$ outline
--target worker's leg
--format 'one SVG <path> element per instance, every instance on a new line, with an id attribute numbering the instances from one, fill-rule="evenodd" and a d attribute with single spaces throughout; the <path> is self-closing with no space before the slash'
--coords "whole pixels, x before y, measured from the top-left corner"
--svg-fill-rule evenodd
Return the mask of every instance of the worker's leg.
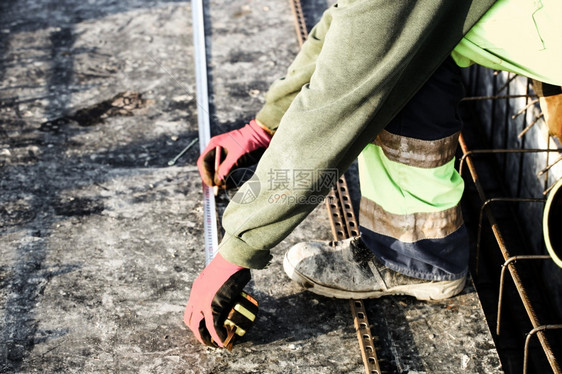
<path id="1" fill-rule="evenodd" d="M 361 239 L 333 243 L 321 242 L 300 243 L 287 252 L 284 263 L 285 270 L 291 278 L 318 294 L 341 298 L 372 298 L 396 294 L 410 295 L 420 299 L 440 299 L 453 296 L 462 290 L 466 279 L 469 249 L 459 205 L 464 183 L 454 168 L 454 155 L 461 123 L 456 116 L 456 107 L 463 94 L 459 71 L 452 60 L 447 60 L 377 138 L 374 143 L 367 146 L 359 157 L 359 167 L 362 197 L 360 213 Z"/>
<path id="2" fill-rule="evenodd" d="M 359 157 L 359 167 L 362 196 L 360 212 L 360 226 L 363 241 L 386 266 L 408 276 L 430 280 L 452 280 L 464 277 L 467 271 L 469 250 L 467 237 L 459 204 L 465 186 L 454 166 L 454 159 L 461 122 L 456 116 L 456 107 L 463 94 L 460 73 L 452 60 L 447 60 L 404 109 L 386 128 L 372 144 L 368 145 Z"/>

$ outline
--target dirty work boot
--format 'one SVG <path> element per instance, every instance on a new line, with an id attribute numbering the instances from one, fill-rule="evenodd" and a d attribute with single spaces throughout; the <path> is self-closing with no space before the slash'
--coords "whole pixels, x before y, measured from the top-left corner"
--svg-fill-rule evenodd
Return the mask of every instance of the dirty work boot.
<path id="1" fill-rule="evenodd" d="M 406 276 L 392 270 L 383 265 L 363 243 L 360 238 L 351 238 L 343 241 L 333 242 L 314 242 L 300 243 L 292 247 L 286 254 L 284 258 L 284 269 L 290 278 L 314 293 L 325 296 L 346 299 L 356 299 L 377 298 L 388 295 L 409 295 L 421 300 L 435 300 L 449 298 L 461 292 L 464 287 L 466 276 L 458 280 L 446 281 L 430 281 Z"/>

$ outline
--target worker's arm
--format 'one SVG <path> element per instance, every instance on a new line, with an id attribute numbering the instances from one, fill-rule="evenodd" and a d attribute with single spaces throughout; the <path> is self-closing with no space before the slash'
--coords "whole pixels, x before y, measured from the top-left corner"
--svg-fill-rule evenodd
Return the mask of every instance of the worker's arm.
<path id="1" fill-rule="evenodd" d="M 315 68 L 316 60 L 321 50 L 325 34 L 330 22 L 325 20 L 313 28 L 304 46 L 288 69 L 286 76 L 275 81 L 266 94 L 266 103 L 257 115 L 255 119 L 241 128 L 222 134 L 213 137 L 207 146 L 201 153 L 197 163 L 203 182 L 210 186 L 225 186 L 225 180 L 229 173 L 236 168 L 243 167 L 256 164 L 267 147 L 283 116 L 296 96 L 304 85 L 309 83 Z M 216 170 L 216 148 L 221 148 L 223 156 L 218 161 L 218 170 Z M 330 12 L 326 12 L 328 18 Z"/>

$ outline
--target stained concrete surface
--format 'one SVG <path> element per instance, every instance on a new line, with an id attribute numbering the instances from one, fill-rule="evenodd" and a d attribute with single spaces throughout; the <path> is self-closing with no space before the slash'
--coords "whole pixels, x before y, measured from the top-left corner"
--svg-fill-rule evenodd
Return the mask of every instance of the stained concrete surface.
<path id="1" fill-rule="evenodd" d="M 197 135 L 196 105 L 190 3 L 179 1 L 82 1 L 24 0 L 0 3 L 0 235 L 0 371 L 8 373 L 57 372 L 227 373 L 363 373 L 363 367 L 347 301 L 331 300 L 309 294 L 287 280 L 281 268 L 282 253 L 294 243 L 309 239 L 331 239 L 327 216 L 321 205 L 296 231 L 274 249 L 275 259 L 266 271 L 254 271 L 249 290 L 260 302 L 260 313 L 254 329 L 230 353 L 201 347 L 183 325 L 182 316 L 192 282 L 204 266 L 201 191 L 195 163 L 199 149 L 193 148 L 172 168 L 166 164 Z M 263 95 L 272 79 L 282 74 L 298 50 L 289 4 L 271 0 L 216 0 L 206 3 L 206 16 L 213 133 L 219 133 L 238 127 L 251 118 L 263 102 Z M 502 371 L 475 292 L 469 285 L 461 296 L 442 302 L 417 302 L 403 296 L 366 303 L 386 371 L 402 373 L 494 373 Z M 302 2 L 311 23 L 328 4 L 321 1 Z M 217 202 L 221 211 L 229 200 L 223 193 Z M 348 179 L 356 184 L 354 173 Z"/>

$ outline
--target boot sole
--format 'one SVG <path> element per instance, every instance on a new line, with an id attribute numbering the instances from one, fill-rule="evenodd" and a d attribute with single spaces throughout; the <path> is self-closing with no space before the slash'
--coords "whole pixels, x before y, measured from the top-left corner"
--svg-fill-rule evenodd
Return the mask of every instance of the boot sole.
<path id="1" fill-rule="evenodd" d="M 457 280 L 436 282 L 429 282 L 412 285 L 405 285 L 393 287 L 386 290 L 360 291 L 353 291 L 340 289 L 323 285 L 316 282 L 297 271 L 285 255 L 284 257 L 283 266 L 285 272 L 292 280 L 298 283 L 309 291 L 322 296 L 341 299 L 376 299 L 384 296 L 397 295 L 405 295 L 414 297 L 419 300 L 440 300 L 450 298 L 458 294 L 465 288 L 466 277 Z"/>

